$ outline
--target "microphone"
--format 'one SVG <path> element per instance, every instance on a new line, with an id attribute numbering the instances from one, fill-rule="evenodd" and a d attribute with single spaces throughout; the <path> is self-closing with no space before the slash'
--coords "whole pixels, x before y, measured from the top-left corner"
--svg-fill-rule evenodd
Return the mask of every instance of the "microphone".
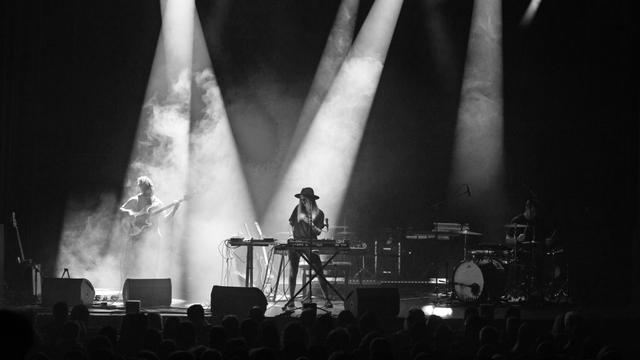
<path id="1" fill-rule="evenodd" d="M 327 218 L 325 218 L 325 225 L 327 229 L 328 231 L 329 229 L 329 219 Z"/>
<path id="2" fill-rule="evenodd" d="M 470 198 L 471 196 L 470 186 L 467 184 L 465 184 L 466 188 L 466 189 L 467 194 Z"/>

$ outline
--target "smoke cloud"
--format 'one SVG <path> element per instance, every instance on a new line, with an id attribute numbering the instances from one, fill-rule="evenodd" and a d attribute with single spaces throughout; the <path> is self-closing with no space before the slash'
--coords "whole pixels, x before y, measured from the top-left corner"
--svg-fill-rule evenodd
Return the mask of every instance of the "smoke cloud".
<path id="1" fill-rule="evenodd" d="M 229 279 L 228 285 L 238 285 L 239 279 L 237 272 L 244 266 L 233 260 L 229 264 L 225 263 L 220 249 L 223 241 L 241 230 L 245 222 L 252 223 L 255 216 L 234 138 L 231 130 L 218 84 L 211 69 L 206 69 L 194 75 L 195 82 L 205 105 L 201 117 L 191 132 L 191 151 L 189 167 L 190 175 L 190 188 L 199 195 L 191 202 L 189 210 L 188 227 L 189 248 L 188 252 L 190 273 L 189 281 L 190 297 L 197 299 L 207 299 L 210 291 L 210 284 L 220 284 Z M 244 259 L 244 253 L 238 252 Z M 231 273 L 225 274 L 227 268 Z"/>
<path id="2" fill-rule="evenodd" d="M 56 274 L 61 274 L 64 268 L 69 269 L 71 277 L 83 277 L 89 279 L 96 288 L 119 288 L 122 283 L 120 267 L 121 257 L 117 255 L 122 252 L 122 242 L 110 242 L 111 234 L 115 220 L 114 211 L 118 207 L 116 195 L 112 194 L 103 194 L 93 201 L 84 201 L 74 200 L 67 203 L 66 215 L 62 233 L 61 245 L 58 256 Z"/>
<path id="3" fill-rule="evenodd" d="M 68 204 L 57 263 L 57 271 L 67 268 L 74 272 L 73 276 L 87 277 L 97 288 L 121 289 L 125 278 L 158 277 L 171 277 L 175 287 L 180 288 L 180 244 L 184 212 L 180 211 L 173 219 L 162 221 L 160 229 L 162 236 L 158 236 L 156 231 L 147 231 L 141 239 L 134 241 L 128 236 L 118 209 L 128 198 L 139 193 L 134 179 L 142 175 L 149 176 L 155 183 L 155 194 L 165 205 L 182 197 L 185 191 L 188 159 L 189 108 L 191 83 L 190 72 L 184 70 L 172 87 L 164 100 L 154 96 L 145 104 L 136 142 L 125 185 L 124 198 L 117 200 L 113 194 L 98 195 L 97 205 L 80 204 L 71 199 Z M 159 219 L 165 214 L 158 214 Z"/>

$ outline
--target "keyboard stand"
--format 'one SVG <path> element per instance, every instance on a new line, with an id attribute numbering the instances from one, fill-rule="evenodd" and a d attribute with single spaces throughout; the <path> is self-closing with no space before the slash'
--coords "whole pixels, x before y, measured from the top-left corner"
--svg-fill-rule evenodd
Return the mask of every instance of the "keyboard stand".
<path id="1" fill-rule="evenodd" d="M 315 265 L 311 261 L 309 255 L 300 248 L 299 252 L 296 248 L 302 258 L 308 263 L 310 273 L 307 280 L 291 299 L 290 298 L 284 306 L 285 310 L 290 303 L 294 302 L 295 298 L 301 294 L 308 285 L 310 290 L 311 290 L 311 284 L 313 279 L 317 276 L 325 281 L 330 289 L 344 302 L 345 300 L 344 298 L 324 276 L 323 273 L 324 268 L 340 253 L 340 249 L 336 249 L 335 253 L 331 255 L 329 259 L 325 263 L 321 264 L 321 268 L 317 269 Z M 311 297 L 311 291 L 308 292 Z M 310 272 L 313 268 L 313 273 Z"/>
<path id="2" fill-rule="evenodd" d="M 278 301 L 277 296 L 278 292 L 278 288 L 280 284 L 280 280 L 282 277 L 282 281 L 283 289 L 282 289 L 285 299 L 286 297 L 286 286 L 285 284 L 286 276 L 285 272 L 288 261 L 285 261 L 285 257 L 287 256 L 287 251 L 281 251 L 279 255 L 281 256 L 280 261 L 278 268 L 278 272 L 276 278 L 275 286 L 272 290 L 273 297 L 273 301 L 276 302 Z M 278 254 L 276 249 L 274 251 L 274 256 Z"/>

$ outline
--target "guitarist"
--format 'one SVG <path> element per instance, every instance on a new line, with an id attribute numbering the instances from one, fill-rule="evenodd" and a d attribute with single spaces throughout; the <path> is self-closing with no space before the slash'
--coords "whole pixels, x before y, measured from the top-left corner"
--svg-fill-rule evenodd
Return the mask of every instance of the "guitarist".
<path id="1" fill-rule="evenodd" d="M 151 179 L 146 176 L 142 176 L 137 179 L 137 183 L 140 193 L 130 198 L 121 206 L 119 210 L 122 214 L 126 215 L 131 223 L 146 231 L 141 231 L 132 235 L 132 238 L 139 238 L 150 230 L 155 230 L 158 236 L 162 235 L 156 222 L 151 222 L 151 214 L 153 210 L 160 209 L 163 205 L 162 201 L 154 194 L 154 185 Z M 171 211 L 164 216 L 169 219 L 175 214 L 181 204 L 178 201 Z M 145 225 L 150 221 L 152 225 Z"/>
<path id="2" fill-rule="evenodd" d="M 125 223 L 129 225 L 127 230 L 129 241 L 121 263 L 121 272 L 123 271 L 125 277 L 136 277 L 155 276 L 158 270 L 158 252 L 146 255 L 147 259 L 150 256 L 154 258 L 152 261 L 155 265 L 150 265 L 148 262 L 144 264 L 139 260 L 143 257 L 142 251 L 146 248 L 144 244 L 146 243 L 158 245 L 161 244 L 162 236 L 158 222 L 154 216 L 154 210 L 159 210 L 163 207 L 163 203 L 158 197 L 154 195 L 154 185 L 151 179 L 146 176 L 142 176 L 137 179 L 137 185 L 140 191 L 138 194 L 130 198 L 120 207 L 119 211 L 125 219 Z M 161 212 L 156 214 L 161 216 L 165 215 L 166 218 L 172 217 L 178 209 L 179 205 L 179 201 L 168 214 Z"/>

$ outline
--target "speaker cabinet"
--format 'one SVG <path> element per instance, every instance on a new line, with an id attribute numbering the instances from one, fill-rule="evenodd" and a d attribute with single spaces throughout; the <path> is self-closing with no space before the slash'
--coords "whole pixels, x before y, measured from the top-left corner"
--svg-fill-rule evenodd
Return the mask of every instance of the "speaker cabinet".
<path id="1" fill-rule="evenodd" d="M 70 306 L 74 306 L 80 304 L 91 305 L 95 296 L 95 291 L 93 286 L 89 280 L 82 278 L 44 278 L 42 282 L 42 304 L 49 306 L 61 301 L 65 302 Z"/>
<path id="2" fill-rule="evenodd" d="M 374 312 L 380 318 L 394 317 L 398 315 L 400 301 L 398 288 L 390 287 L 383 287 L 379 288 L 357 288 L 347 295 L 345 302 L 345 310 L 351 311 L 355 316 L 359 316 L 368 311 Z"/>
<path id="3" fill-rule="evenodd" d="M 375 263 L 375 271 L 377 279 L 389 280 L 398 279 L 400 274 L 401 262 L 400 253 L 401 255 L 401 240 L 403 236 L 403 232 L 402 229 L 386 229 L 380 236 L 376 238 L 374 247 Z"/>
<path id="4" fill-rule="evenodd" d="M 134 300 L 138 300 L 141 302 L 140 306 L 144 308 L 148 307 L 165 306 L 171 306 L 172 294 L 171 278 L 159 278 L 157 279 L 126 279 L 122 291 L 123 297 L 123 301 Z"/>
<path id="5" fill-rule="evenodd" d="M 211 311 L 214 318 L 220 319 L 225 315 L 231 314 L 236 315 L 241 318 L 246 317 L 251 309 L 255 306 L 260 307 L 263 312 L 266 311 L 267 301 L 265 295 L 260 289 L 253 287 L 237 287 L 213 286 L 211 293 Z"/>

